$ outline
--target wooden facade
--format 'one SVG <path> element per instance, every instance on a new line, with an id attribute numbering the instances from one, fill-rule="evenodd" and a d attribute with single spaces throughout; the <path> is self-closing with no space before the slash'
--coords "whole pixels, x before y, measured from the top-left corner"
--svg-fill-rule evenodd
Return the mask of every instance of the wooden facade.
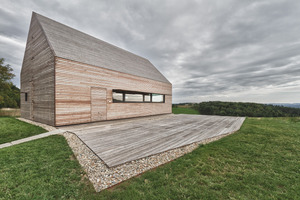
<path id="1" fill-rule="evenodd" d="M 55 59 L 54 54 L 49 45 L 46 37 L 41 27 L 36 18 L 32 16 L 24 57 L 23 62 L 21 73 L 21 117 L 35 121 L 51 125 L 55 125 L 55 99 L 54 95 L 55 81 L 55 76 L 54 72 L 55 68 Z M 27 101 L 25 101 L 25 94 L 27 94 Z"/>
<path id="2" fill-rule="evenodd" d="M 33 13 L 25 52 L 21 74 L 21 117 L 29 119 L 54 126 L 93 122 L 99 121 L 153 115 L 172 113 L 172 84 L 147 60 L 131 53 L 89 36 L 37 14 Z M 137 103 L 128 103 L 124 102 L 120 103 L 113 102 L 112 94 L 115 89 L 120 90 L 132 91 L 144 93 L 152 93 L 164 95 L 164 102 L 158 103 L 149 102 Z M 95 43 L 95 52 L 92 52 L 90 48 L 85 50 L 82 46 L 78 46 L 78 42 L 63 51 L 63 46 L 58 46 L 63 42 L 55 41 L 65 37 L 70 33 L 76 39 L 75 35 L 85 37 L 81 44 L 89 39 Z M 101 50 L 111 57 L 96 57 L 98 52 Z M 87 52 L 89 53 L 84 61 L 81 55 Z M 78 54 L 78 59 L 74 56 Z M 95 60 L 100 60 L 96 64 Z M 76 48 L 81 49 L 78 52 Z M 53 37 L 58 34 L 57 38 Z M 132 70 L 129 66 L 133 66 Z"/>

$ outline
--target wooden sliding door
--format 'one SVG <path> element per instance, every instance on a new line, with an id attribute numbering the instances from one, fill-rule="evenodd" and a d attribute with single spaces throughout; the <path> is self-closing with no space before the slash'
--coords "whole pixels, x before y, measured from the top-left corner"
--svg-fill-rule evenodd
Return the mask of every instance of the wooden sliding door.
<path id="1" fill-rule="evenodd" d="M 91 87 L 91 120 L 92 122 L 106 120 L 107 116 L 106 109 L 106 89 L 104 88 L 95 87 Z"/>

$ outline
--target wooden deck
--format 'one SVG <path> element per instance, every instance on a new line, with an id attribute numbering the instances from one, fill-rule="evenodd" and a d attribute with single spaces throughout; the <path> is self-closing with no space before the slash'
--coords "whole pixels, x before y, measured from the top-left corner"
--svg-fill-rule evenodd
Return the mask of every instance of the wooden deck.
<path id="1" fill-rule="evenodd" d="M 110 167 L 122 164 L 127 162 L 159 153 L 186 145 L 223 134 L 230 133 L 238 130 L 241 126 L 245 118 L 241 117 L 205 116 L 207 115 L 162 115 L 164 116 L 141 118 L 143 119 L 120 120 L 102 123 L 97 123 L 74 126 L 63 127 L 64 130 L 68 130 L 74 133 L 96 154 Z"/>

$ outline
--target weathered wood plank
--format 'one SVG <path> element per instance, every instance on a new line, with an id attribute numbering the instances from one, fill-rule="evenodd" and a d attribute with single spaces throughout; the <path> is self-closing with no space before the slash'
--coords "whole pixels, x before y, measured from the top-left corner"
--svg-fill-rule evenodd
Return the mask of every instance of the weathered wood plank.
<path id="1" fill-rule="evenodd" d="M 153 115 L 171 113 L 172 97 L 172 85 L 168 83 L 156 81 L 128 74 L 90 65 L 68 60 L 62 58 L 56 57 L 55 65 L 56 83 L 56 112 L 57 116 L 56 121 L 56 126 L 71 124 L 76 124 L 72 120 L 72 113 L 77 112 L 81 113 L 79 109 L 90 101 L 91 107 L 96 108 L 98 105 L 98 109 L 106 110 L 106 113 L 102 113 L 102 116 L 98 121 L 107 119 L 108 120 Z M 165 94 L 165 103 L 113 103 L 112 96 L 112 89 L 119 89 L 154 93 Z M 103 100 L 101 104 L 97 104 L 95 100 L 92 104 L 90 88 L 95 88 L 105 88 L 106 90 L 105 105 Z M 75 100 L 78 104 L 69 109 L 70 113 L 65 119 L 59 114 L 65 114 L 69 111 L 62 109 Z M 93 116 L 93 109 L 91 109 L 91 116 L 86 116 L 85 121 L 97 121 Z M 81 105 L 77 100 L 82 100 Z M 98 112 L 94 112 L 95 115 Z"/>
<path id="2" fill-rule="evenodd" d="M 113 121 L 102 125 L 96 124 L 88 126 L 79 127 L 75 130 L 70 126 L 66 128 L 73 132 L 85 143 L 110 167 L 114 166 L 133 160 L 141 158 L 183 146 L 206 139 L 233 132 L 239 129 L 245 118 L 237 117 L 209 116 L 199 115 L 168 115 L 155 118 L 149 118 L 132 120 L 126 123 Z"/>
<path id="3" fill-rule="evenodd" d="M 43 123 L 51 125 L 55 125 L 54 110 L 54 90 L 55 92 L 54 83 L 55 80 L 54 75 L 54 56 L 52 52 L 42 29 L 34 15 L 31 20 L 30 29 L 28 35 L 24 58 L 23 61 L 21 73 L 21 117 Z M 28 101 L 25 101 L 25 93 L 28 93 Z"/>
<path id="4" fill-rule="evenodd" d="M 106 120 L 106 112 L 107 114 L 106 107 L 106 94 L 107 92 L 105 88 L 93 87 L 91 89 L 91 120 L 92 122 L 97 121 Z"/>

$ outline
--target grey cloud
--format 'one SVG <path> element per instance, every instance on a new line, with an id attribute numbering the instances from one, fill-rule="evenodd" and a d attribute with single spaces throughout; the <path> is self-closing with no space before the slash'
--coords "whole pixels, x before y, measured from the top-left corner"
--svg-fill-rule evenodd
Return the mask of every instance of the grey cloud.
<path id="1" fill-rule="evenodd" d="M 13 1 L 5 0 L 0 11 L 0 37 L 6 41 L 0 40 L 0 55 L 15 68 L 15 72 L 19 73 L 22 61 L 31 14 L 34 11 L 120 47 L 147 58 L 173 83 L 173 102 L 189 101 L 198 102 L 204 100 L 228 100 L 266 102 L 272 99 L 273 102 L 295 102 L 294 98 L 299 97 L 296 88 L 300 88 L 299 82 L 300 78 L 299 64 L 300 52 L 300 2 L 296 0 L 260 0 L 254 1 L 250 0 L 198 1 L 142 1 L 134 0 L 114 2 L 108 1 L 95 1 L 91 0 L 70 2 L 64 1 Z M 12 38 L 24 46 L 12 44 L 8 38 Z M 19 76 L 13 81 L 19 86 Z M 289 93 L 288 97 L 284 94 Z"/>

